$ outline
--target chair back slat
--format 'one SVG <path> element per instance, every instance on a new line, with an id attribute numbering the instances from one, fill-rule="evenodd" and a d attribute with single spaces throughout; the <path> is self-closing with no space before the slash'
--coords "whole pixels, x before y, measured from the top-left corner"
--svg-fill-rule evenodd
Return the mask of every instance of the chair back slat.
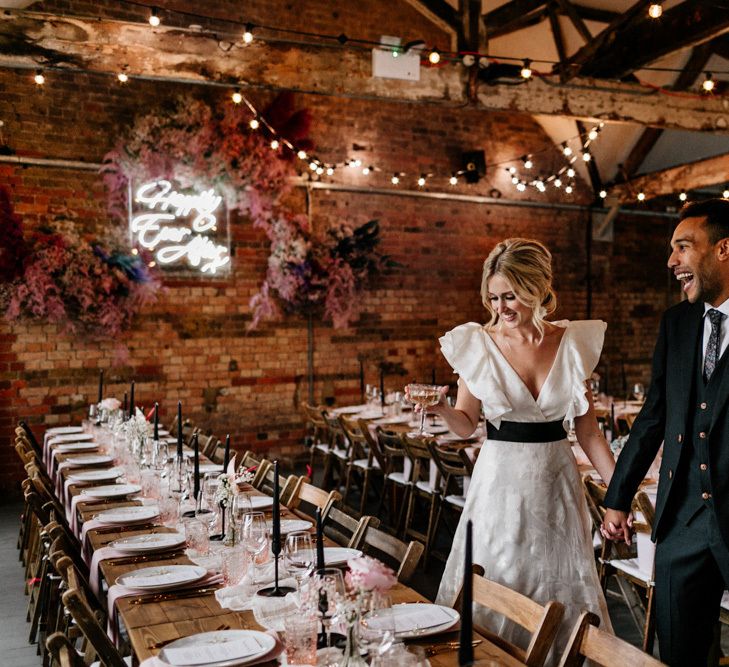
<path id="1" fill-rule="evenodd" d="M 361 548 L 365 533 L 369 526 L 379 527 L 379 520 L 371 516 L 363 516 L 358 519 L 349 514 L 345 508 L 339 503 L 332 506 L 323 522 L 322 528 L 325 536 L 341 546 L 357 549 Z"/>
<path id="2" fill-rule="evenodd" d="M 333 505 L 341 500 L 342 496 L 338 491 L 334 490 L 328 492 L 307 482 L 302 481 L 294 490 L 293 495 L 287 503 L 289 508 L 299 513 L 311 517 L 315 516 L 316 508 L 320 509 L 322 513 L 322 520 L 326 517 Z"/>
<path id="3" fill-rule="evenodd" d="M 85 667 L 85 663 L 67 637 L 61 632 L 55 632 L 46 639 L 46 646 L 55 663 L 59 667 Z"/>
<path id="4" fill-rule="evenodd" d="M 406 583 L 410 580 L 419 562 L 424 550 L 424 545 L 416 540 L 406 543 L 391 535 L 377 528 L 370 526 L 365 532 L 361 547 L 364 553 L 379 559 L 395 570 L 399 582 Z"/>

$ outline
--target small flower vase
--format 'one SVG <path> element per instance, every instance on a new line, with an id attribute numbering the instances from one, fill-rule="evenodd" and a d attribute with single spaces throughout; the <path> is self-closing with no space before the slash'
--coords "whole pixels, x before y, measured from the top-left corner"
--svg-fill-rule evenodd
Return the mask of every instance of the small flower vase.
<path id="1" fill-rule="evenodd" d="M 233 510 L 232 503 L 230 503 L 222 509 L 222 523 L 223 545 L 233 547 L 236 543 L 236 535 L 235 524 L 233 518 Z"/>

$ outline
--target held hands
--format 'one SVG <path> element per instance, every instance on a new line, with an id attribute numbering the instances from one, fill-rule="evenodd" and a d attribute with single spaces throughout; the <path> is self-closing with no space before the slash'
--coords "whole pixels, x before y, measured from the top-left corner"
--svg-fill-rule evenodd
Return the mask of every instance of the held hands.
<path id="1" fill-rule="evenodd" d="M 623 540 L 626 544 L 630 545 L 633 531 L 633 516 L 623 511 L 607 508 L 600 530 L 603 537 L 610 540 L 615 541 Z"/>

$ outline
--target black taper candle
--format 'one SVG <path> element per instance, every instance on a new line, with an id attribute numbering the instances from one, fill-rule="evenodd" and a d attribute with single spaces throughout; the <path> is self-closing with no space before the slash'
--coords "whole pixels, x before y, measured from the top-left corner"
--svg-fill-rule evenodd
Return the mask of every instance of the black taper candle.
<path id="1" fill-rule="evenodd" d="M 623 399 L 626 400 L 628 396 L 627 387 L 627 378 L 624 360 L 621 360 L 622 387 L 623 393 Z"/>
<path id="2" fill-rule="evenodd" d="M 97 403 L 101 403 L 103 399 L 103 382 L 104 372 L 102 368 L 99 373 L 98 396 L 98 398 Z"/>
<path id="3" fill-rule="evenodd" d="M 317 507 L 316 510 L 316 565 L 317 571 L 322 571 L 325 567 L 324 550 L 323 533 L 321 512 L 321 508 Z"/>
<path id="4" fill-rule="evenodd" d="M 126 415 L 128 407 L 128 396 L 127 392 L 124 392 L 123 406 L 122 409 L 123 415 Z"/>
<path id="5" fill-rule="evenodd" d="M 610 420 L 610 430 L 614 438 L 620 435 L 618 431 L 616 420 L 614 402 L 611 401 Z"/>
<path id="6" fill-rule="evenodd" d="M 384 409 L 385 404 L 385 400 L 384 379 L 384 371 L 381 367 L 380 370 L 380 393 L 381 405 Z"/>
<path id="7" fill-rule="evenodd" d="M 361 359 L 359 362 L 360 380 L 360 386 L 361 402 L 364 402 L 365 398 L 365 383 L 363 363 Z"/>
<path id="8" fill-rule="evenodd" d="M 158 408 L 158 404 L 159 403 L 155 402 L 154 407 L 154 432 L 153 439 L 158 442 L 159 439 L 159 431 Z"/>
<path id="9" fill-rule="evenodd" d="M 179 460 L 181 460 L 183 455 L 182 421 L 182 414 L 181 401 L 178 401 L 177 418 L 177 455 Z"/>
<path id="10" fill-rule="evenodd" d="M 224 472 L 226 472 L 229 464 L 230 450 L 230 436 L 228 433 L 226 436 L 223 467 Z"/>
<path id="11" fill-rule="evenodd" d="M 472 561 L 472 523 L 469 519 L 466 526 L 465 558 L 461 599 L 461 623 L 459 640 L 458 659 L 459 667 L 473 666 L 474 660 L 472 641 L 473 630 L 472 619 L 472 601 L 473 597 L 472 588 L 473 584 Z"/>
<path id="12" fill-rule="evenodd" d="M 193 476 L 194 474 L 193 489 L 193 496 L 197 502 L 200 490 L 199 473 L 199 445 L 198 432 L 196 431 L 193 436 L 193 450 L 194 456 L 193 460 L 194 466 Z"/>
<path id="13" fill-rule="evenodd" d="M 135 415 L 135 383 L 133 379 L 131 382 L 130 393 L 129 416 L 132 419 Z"/>
<path id="14" fill-rule="evenodd" d="M 275 459 L 274 464 L 273 499 L 272 518 L 271 552 L 276 558 L 280 553 L 281 549 L 280 536 L 280 514 L 279 497 L 280 493 L 279 484 L 279 462 Z"/>

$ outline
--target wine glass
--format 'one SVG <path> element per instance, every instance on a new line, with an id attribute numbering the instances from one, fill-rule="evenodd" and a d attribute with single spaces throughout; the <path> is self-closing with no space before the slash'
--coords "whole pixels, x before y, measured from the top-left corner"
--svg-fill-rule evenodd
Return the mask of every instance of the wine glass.
<path id="1" fill-rule="evenodd" d="M 645 396 L 645 389 L 642 383 L 639 382 L 634 384 L 633 389 L 633 395 L 637 401 L 643 403 Z"/>
<path id="2" fill-rule="evenodd" d="M 346 592 L 342 571 L 336 568 L 325 568 L 316 571 L 312 578 L 313 589 L 318 595 L 318 610 L 321 615 L 322 626 L 327 636 L 327 646 L 331 646 L 331 633 L 332 617 L 336 612 L 338 604 L 344 599 Z"/>
<path id="3" fill-rule="evenodd" d="M 312 573 L 314 567 L 315 553 L 313 548 L 310 534 L 306 532 L 293 532 L 287 535 L 284 547 L 284 561 L 287 569 L 294 577 L 299 585 L 303 578 Z"/>
<path id="4" fill-rule="evenodd" d="M 241 493 L 233 497 L 232 506 L 232 517 L 236 530 L 237 535 L 239 540 L 243 538 L 241 533 L 243 522 L 245 515 L 253 511 L 250 496 L 246 493 Z"/>
<path id="5" fill-rule="evenodd" d="M 358 633 L 361 647 L 366 649 L 371 659 L 387 651 L 394 642 L 396 629 L 391 600 L 389 597 L 374 593 L 367 602 L 359 619 Z"/>
<path id="6" fill-rule="evenodd" d="M 419 437 L 431 437 L 433 436 L 425 431 L 425 419 L 428 407 L 434 406 L 440 401 L 441 394 L 439 385 L 421 384 L 410 384 L 405 387 L 409 400 L 420 407 L 421 417 L 419 431 L 410 433 L 408 435 Z"/>
<path id="7" fill-rule="evenodd" d="M 248 512 L 243 515 L 241 530 L 241 539 L 245 548 L 249 555 L 253 567 L 252 582 L 255 583 L 256 577 L 255 575 L 258 562 L 262 555 L 268 550 L 269 544 L 269 540 L 268 527 L 263 512 Z"/>
<path id="8" fill-rule="evenodd" d="M 595 377 L 588 378 L 588 386 L 592 395 L 594 401 L 596 401 L 599 395 L 600 383 L 599 379 Z"/>
<path id="9" fill-rule="evenodd" d="M 203 478 L 198 505 L 196 509 L 196 516 L 201 520 L 207 523 L 210 531 L 214 531 L 218 521 L 219 507 L 215 499 L 220 483 L 217 477 L 217 473 L 206 473 Z"/>

